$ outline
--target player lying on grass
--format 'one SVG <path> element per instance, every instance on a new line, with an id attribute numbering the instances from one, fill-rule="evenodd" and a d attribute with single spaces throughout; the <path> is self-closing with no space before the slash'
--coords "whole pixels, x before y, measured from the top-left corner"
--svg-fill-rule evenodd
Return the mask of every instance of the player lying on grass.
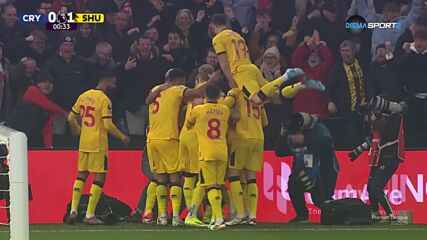
<path id="1" fill-rule="evenodd" d="M 313 80 L 306 80 L 302 83 L 300 83 L 290 86 L 283 87 L 284 83 L 304 75 L 304 73 L 300 68 L 289 69 L 280 77 L 273 81 L 269 82 L 263 77 L 259 69 L 251 62 L 248 48 L 243 37 L 231 30 L 227 29 L 226 22 L 226 18 L 225 14 L 216 13 L 212 17 L 209 25 L 209 29 L 215 36 L 212 41 L 213 46 L 217 54 L 221 69 L 227 78 L 230 84 L 234 88 L 239 88 L 243 93 L 253 104 L 258 106 L 268 101 L 273 100 L 278 103 L 281 96 L 291 98 L 297 94 L 300 90 L 304 88 L 324 90 L 324 86 L 321 82 Z M 282 88 L 279 93 L 279 88 Z"/>
<path id="2" fill-rule="evenodd" d="M 220 90 L 217 85 L 210 84 L 205 87 L 206 103 L 194 107 L 187 123 L 189 128 L 195 127 L 197 136 L 200 167 L 199 177 L 200 185 L 206 189 L 209 202 L 212 208 L 213 216 L 215 220 L 214 224 L 208 227 L 212 230 L 217 230 L 225 227 L 222 211 L 222 198 L 221 187 L 224 183 L 227 166 L 228 154 L 227 142 L 226 137 L 228 129 L 229 121 L 238 121 L 239 114 L 230 114 L 230 108 L 218 103 L 220 96 Z M 195 203 L 190 210 L 189 219 L 190 220 L 197 211 L 197 207 L 201 203 Z M 186 223 L 189 221 L 186 219 Z"/>
<path id="3" fill-rule="evenodd" d="M 107 95 L 108 92 L 116 87 L 116 77 L 111 73 L 101 73 L 99 82 L 96 88 L 87 91 L 80 95 L 72 108 L 71 112 L 68 116 L 68 121 L 72 127 L 80 136 L 78 163 L 78 175 L 73 187 L 71 210 L 68 220 L 68 224 L 75 224 L 77 217 L 77 212 L 80 199 L 85 182 L 90 173 L 94 173 L 94 180 L 90 190 L 90 196 L 85 218 L 83 223 L 94 225 L 103 224 L 95 215 L 95 210 L 101 195 L 105 181 L 108 168 L 108 142 L 107 133 L 119 138 L 126 146 L 129 142 L 129 138 L 118 130 L 112 121 L 112 104 Z M 78 122 L 79 116 L 81 120 L 81 126 Z"/>

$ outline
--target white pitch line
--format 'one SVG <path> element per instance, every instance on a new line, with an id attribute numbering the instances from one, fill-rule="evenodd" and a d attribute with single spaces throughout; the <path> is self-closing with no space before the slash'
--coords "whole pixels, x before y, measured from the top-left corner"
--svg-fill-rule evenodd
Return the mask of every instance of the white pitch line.
<path id="1" fill-rule="evenodd" d="M 330 228 L 311 228 L 289 229 L 260 229 L 256 228 L 250 229 L 237 229 L 229 228 L 224 231 L 239 232 L 254 232 L 252 231 L 261 232 L 273 231 L 276 232 L 286 232 L 311 231 L 315 232 L 318 231 L 322 232 L 333 231 L 427 231 L 427 228 L 392 229 L 394 228 L 338 228 L 334 229 Z M 47 230 L 31 230 L 31 233 L 74 233 L 78 232 L 82 233 L 99 232 L 199 232 L 208 231 L 208 229 L 201 229 L 193 228 L 191 229 L 79 229 Z M 7 233 L 10 231 L 0 231 L 0 233 Z"/>

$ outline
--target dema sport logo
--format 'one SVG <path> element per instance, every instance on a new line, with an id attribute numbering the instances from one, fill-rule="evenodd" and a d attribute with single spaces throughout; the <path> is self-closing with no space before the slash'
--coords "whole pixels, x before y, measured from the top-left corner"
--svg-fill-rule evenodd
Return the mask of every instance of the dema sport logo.
<path id="1" fill-rule="evenodd" d="M 366 20 L 362 17 L 358 15 L 354 15 L 350 17 L 346 20 L 345 26 L 346 30 L 350 33 L 356 35 L 360 34 L 366 30 L 367 29 L 399 29 L 401 28 L 401 24 L 396 22 L 366 22 Z"/>

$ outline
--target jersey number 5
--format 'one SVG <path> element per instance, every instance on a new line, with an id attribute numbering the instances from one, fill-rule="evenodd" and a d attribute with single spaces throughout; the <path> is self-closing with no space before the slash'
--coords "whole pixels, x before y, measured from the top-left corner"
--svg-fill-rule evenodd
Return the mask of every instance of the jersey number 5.
<path id="1" fill-rule="evenodd" d="M 208 126 L 209 128 L 207 132 L 207 136 L 211 139 L 219 139 L 221 135 L 220 127 L 221 123 L 219 119 L 213 118 L 208 121 Z"/>
<path id="2" fill-rule="evenodd" d="M 84 105 L 80 105 L 80 109 L 82 110 L 82 114 L 81 119 L 82 117 L 82 123 L 87 127 L 93 127 L 95 124 L 95 117 L 92 112 L 95 111 L 95 108 L 91 106 L 87 106 L 85 107 Z M 89 121 L 85 120 L 88 119 Z"/>
<path id="3" fill-rule="evenodd" d="M 158 113 L 160 106 L 160 104 L 158 100 L 161 96 L 160 93 L 156 99 L 153 104 L 154 104 L 153 114 L 154 114 Z"/>

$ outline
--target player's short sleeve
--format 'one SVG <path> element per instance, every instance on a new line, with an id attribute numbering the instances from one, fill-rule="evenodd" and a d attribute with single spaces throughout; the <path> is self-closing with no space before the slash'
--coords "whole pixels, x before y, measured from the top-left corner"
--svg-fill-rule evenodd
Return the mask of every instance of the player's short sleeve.
<path id="1" fill-rule="evenodd" d="M 221 54 L 226 52 L 226 47 L 222 40 L 222 35 L 218 35 L 213 38 L 212 43 L 214 49 L 217 55 Z"/>
<path id="2" fill-rule="evenodd" d="M 160 85 L 153 87 L 150 92 L 153 92 L 157 90 L 158 88 L 159 90 Z"/>
<path id="3" fill-rule="evenodd" d="M 101 112 L 101 117 L 104 118 L 112 118 L 112 104 L 110 99 L 106 98 L 102 101 Z"/>
<path id="4" fill-rule="evenodd" d="M 77 115 L 80 115 L 80 97 L 79 97 L 73 106 L 71 110 L 71 112 Z"/>

